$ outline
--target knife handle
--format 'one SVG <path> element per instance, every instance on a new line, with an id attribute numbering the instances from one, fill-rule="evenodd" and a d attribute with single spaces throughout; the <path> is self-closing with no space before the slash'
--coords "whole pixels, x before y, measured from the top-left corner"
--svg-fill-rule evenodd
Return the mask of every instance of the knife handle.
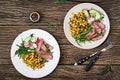
<path id="1" fill-rule="evenodd" d="M 88 71 L 89 71 L 98 58 L 99 58 L 100 52 L 98 52 L 93 58 L 90 62 L 86 67 L 85 70 Z"/>
<path id="2" fill-rule="evenodd" d="M 78 59 L 77 65 L 81 65 L 82 63 L 86 61 L 92 57 L 96 54 L 98 53 L 96 52 L 83 58 L 79 60 Z"/>
<path id="3" fill-rule="evenodd" d="M 90 58 L 91 58 L 89 55 L 85 57 L 79 60 L 78 60 L 77 64 L 80 65 L 84 62 L 88 60 Z"/>

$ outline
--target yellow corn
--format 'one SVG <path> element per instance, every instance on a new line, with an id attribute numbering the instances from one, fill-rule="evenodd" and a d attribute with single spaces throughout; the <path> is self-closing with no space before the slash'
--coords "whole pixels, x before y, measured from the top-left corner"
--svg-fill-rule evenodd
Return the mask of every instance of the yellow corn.
<path id="1" fill-rule="evenodd" d="M 44 62 L 40 62 L 43 60 L 40 56 L 35 57 L 36 54 L 34 53 L 29 53 L 31 54 L 24 55 L 22 58 L 23 62 L 27 64 L 27 66 L 31 67 L 33 70 L 42 68 L 44 66 Z"/>
<path id="2" fill-rule="evenodd" d="M 73 16 L 70 18 L 70 21 L 69 24 L 70 24 L 70 31 L 72 36 L 77 36 L 80 33 L 86 30 L 86 28 L 88 24 L 88 22 L 86 21 L 86 19 L 84 18 L 84 15 L 82 11 L 80 11 L 78 14 L 74 14 L 74 13 L 72 13 Z M 83 27 L 81 30 L 80 27 Z M 79 26 L 81 26 L 79 27 Z"/>

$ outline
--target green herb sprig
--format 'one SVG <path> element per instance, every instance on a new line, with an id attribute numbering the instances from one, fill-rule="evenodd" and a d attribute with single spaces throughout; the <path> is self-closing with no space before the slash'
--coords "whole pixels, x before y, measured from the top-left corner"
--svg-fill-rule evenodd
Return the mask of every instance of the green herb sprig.
<path id="1" fill-rule="evenodd" d="M 55 25 L 54 27 L 51 23 L 47 22 L 46 21 L 46 26 L 54 31 L 58 30 L 57 29 Z"/>
<path id="2" fill-rule="evenodd" d="M 70 1 L 68 0 L 55 0 L 54 3 L 55 4 L 67 3 Z"/>
<path id="3" fill-rule="evenodd" d="M 112 61 L 110 61 L 110 63 L 104 67 L 100 73 L 98 74 L 102 76 L 106 74 L 110 71 L 111 71 L 112 63 Z"/>

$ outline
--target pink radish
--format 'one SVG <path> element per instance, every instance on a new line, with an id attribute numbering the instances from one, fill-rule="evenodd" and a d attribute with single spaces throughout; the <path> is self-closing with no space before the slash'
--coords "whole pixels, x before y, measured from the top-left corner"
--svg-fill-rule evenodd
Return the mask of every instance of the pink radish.
<path id="1" fill-rule="evenodd" d="M 24 47 L 27 48 L 31 47 L 31 44 L 24 44 Z"/>

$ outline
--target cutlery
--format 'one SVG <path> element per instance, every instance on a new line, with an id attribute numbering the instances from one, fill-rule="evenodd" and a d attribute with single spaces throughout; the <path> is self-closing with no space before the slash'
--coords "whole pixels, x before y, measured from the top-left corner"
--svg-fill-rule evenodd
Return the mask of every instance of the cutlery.
<path id="1" fill-rule="evenodd" d="M 94 53 L 89 55 L 81 59 L 74 63 L 76 64 L 73 65 L 81 65 L 81 64 L 89 59 L 97 54 L 97 52 Z"/>
<path id="2" fill-rule="evenodd" d="M 97 52 L 96 53 L 92 60 L 90 62 L 86 67 L 85 70 L 88 71 L 90 70 L 92 66 L 96 61 L 99 57 L 99 55 L 103 52 L 104 52 L 113 47 L 113 45 L 111 43 L 106 47 Z"/>
<path id="3" fill-rule="evenodd" d="M 99 57 L 99 55 L 103 52 L 104 52 L 109 49 L 113 47 L 112 42 L 111 44 L 111 39 L 108 37 L 107 41 L 103 44 L 106 44 L 106 42 L 108 46 L 103 48 L 96 52 L 85 57 L 81 59 L 74 63 L 76 64 L 73 65 L 80 65 L 84 62 L 93 57 L 93 58 L 90 62 L 86 67 L 85 70 L 88 71 L 89 71 L 92 66 L 96 61 Z"/>
<path id="4" fill-rule="evenodd" d="M 96 52 L 84 57 L 84 58 L 81 59 L 74 63 L 76 64 L 73 65 L 80 65 L 84 62 L 96 55 L 98 52 L 99 51 Z M 111 43 L 110 44 L 111 40 L 109 36 L 108 38 L 104 44 L 103 43 L 104 48 L 106 45 L 112 44 Z M 100 50 L 101 50 L 101 49 L 100 48 Z"/>

